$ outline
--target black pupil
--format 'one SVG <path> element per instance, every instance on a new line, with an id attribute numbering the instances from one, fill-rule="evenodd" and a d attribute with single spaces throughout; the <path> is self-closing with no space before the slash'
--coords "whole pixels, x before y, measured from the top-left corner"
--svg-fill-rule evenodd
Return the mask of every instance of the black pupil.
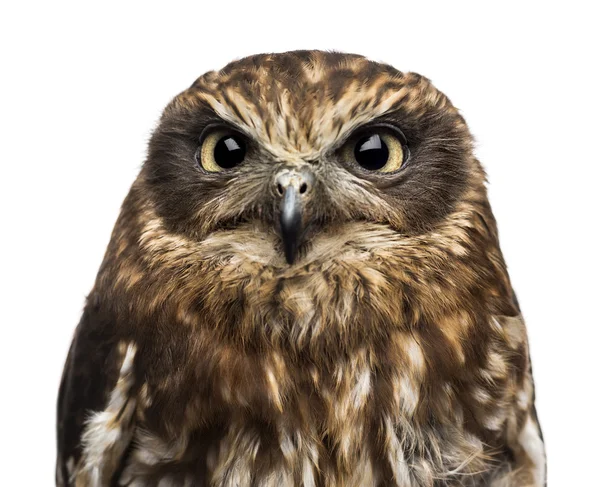
<path id="1" fill-rule="evenodd" d="M 379 135 L 373 134 L 359 139 L 355 147 L 354 152 L 356 160 L 363 168 L 370 170 L 378 170 L 384 167 L 388 161 L 389 153 L 388 147 Z"/>
<path id="2" fill-rule="evenodd" d="M 246 151 L 244 142 L 240 137 L 233 135 L 229 135 L 220 139 L 217 143 L 214 150 L 214 158 L 216 163 L 223 168 L 231 168 L 241 163 L 244 159 Z"/>

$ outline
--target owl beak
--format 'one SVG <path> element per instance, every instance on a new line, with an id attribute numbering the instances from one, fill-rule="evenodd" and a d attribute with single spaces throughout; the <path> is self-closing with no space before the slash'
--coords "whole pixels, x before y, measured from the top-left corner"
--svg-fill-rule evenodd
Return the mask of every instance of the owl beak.
<path id="1" fill-rule="evenodd" d="M 281 199 L 279 209 L 279 219 L 281 236 L 285 257 L 288 264 L 293 264 L 296 259 L 298 251 L 304 236 L 305 207 L 312 194 L 314 179 L 312 172 L 306 168 L 283 168 L 276 176 L 274 180 L 275 190 Z"/>
<path id="2" fill-rule="evenodd" d="M 302 223 L 303 209 L 298 190 L 293 186 L 288 186 L 284 191 L 284 193 L 280 208 L 281 212 L 280 217 L 281 234 L 286 260 L 289 265 L 293 264 L 296 258 L 297 253 L 302 232 Z"/>

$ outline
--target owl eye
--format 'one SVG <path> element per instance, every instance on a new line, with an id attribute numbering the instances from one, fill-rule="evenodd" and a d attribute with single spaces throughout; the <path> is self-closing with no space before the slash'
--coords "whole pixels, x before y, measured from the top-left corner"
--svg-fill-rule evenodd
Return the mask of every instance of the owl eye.
<path id="1" fill-rule="evenodd" d="M 218 172 L 235 167 L 240 164 L 244 160 L 246 153 L 246 145 L 242 136 L 230 130 L 224 129 L 211 132 L 205 136 L 201 137 L 201 145 L 196 152 L 196 159 L 203 169 L 209 172 Z"/>
<path id="2" fill-rule="evenodd" d="M 375 129 L 370 131 L 361 133 L 358 137 L 354 139 L 352 149 L 352 157 L 360 166 L 369 171 L 375 171 L 385 173 L 390 173 L 399 170 L 407 159 L 408 151 L 403 135 L 390 129 L 386 130 Z"/>

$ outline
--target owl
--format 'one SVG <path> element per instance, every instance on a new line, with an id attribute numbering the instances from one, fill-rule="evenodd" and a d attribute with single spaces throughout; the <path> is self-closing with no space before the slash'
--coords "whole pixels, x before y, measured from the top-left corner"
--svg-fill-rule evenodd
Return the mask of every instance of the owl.
<path id="1" fill-rule="evenodd" d="M 424 76 L 403 72 L 357 55 L 314 50 L 250 56 L 203 75 L 168 104 L 149 142 L 147 158 L 124 203 L 68 354 L 58 397 L 56 484 L 60 486 L 350 487 L 545 486 L 545 451 L 534 403 L 534 390 L 526 330 L 499 246 L 497 228 L 486 194 L 485 174 L 473 151 L 473 139 L 463 118 L 447 98 Z"/>

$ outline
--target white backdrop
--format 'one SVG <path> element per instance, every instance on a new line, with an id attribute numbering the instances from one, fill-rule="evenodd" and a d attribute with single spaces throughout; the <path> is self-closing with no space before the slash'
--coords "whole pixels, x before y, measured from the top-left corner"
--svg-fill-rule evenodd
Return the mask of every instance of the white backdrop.
<path id="1" fill-rule="evenodd" d="M 62 365 L 87 292 L 91 287 L 121 203 L 144 158 L 146 142 L 165 103 L 205 71 L 220 68 L 230 60 L 257 52 L 315 48 L 356 52 L 429 77 L 461 109 L 478 141 L 477 153 L 489 173 L 491 203 L 499 224 L 502 245 L 529 329 L 540 417 L 547 442 L 550 486 L 598 486 L 598 405 L 600 268 L 598 255 L 600 87 L 597 16 L 587 2 L 497 2 L 387 2 L 302 2 L 166 2 L 159 8 L 147 2 L 78 2 L 4 2 L 0 8 L 0 122 L 1 300 L 0 315 L 1 351 L 2 485 L 50 486 L 54 483 L 55 403 Z"/>

